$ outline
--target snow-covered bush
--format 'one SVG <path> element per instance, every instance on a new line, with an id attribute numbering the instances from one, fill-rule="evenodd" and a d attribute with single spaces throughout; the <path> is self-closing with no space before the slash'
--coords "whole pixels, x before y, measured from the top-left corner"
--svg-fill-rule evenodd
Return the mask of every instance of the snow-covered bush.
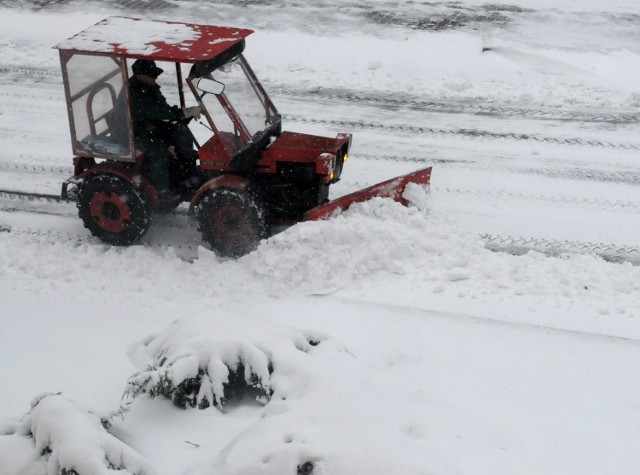
<path id="1" fill-rule="evenodd" d="M 150 464 L 131 448 L 106 431 L 100 419 L 77 403 L 57 394 L 46 394 L 33 400 L 30 412 L 17 422 L 5 424 L 0 430 L 0 468 L 3 475 L 45 474 L 50 475 L 150 475 L 156 473 Z"/>
<path id="2" fill-rule="evenodd" d="M 134 360 L 142 364 L 144 369 L 130 377 L 125 394 L 132 399 L 144 393 L 153 398 L 160 396 L 170 399 L 178 407 L 196 407 L 203 409 L 213 405 L 222 409 L 227 400 L 251 397 L 262 402 L 268 401 L 274 390 L 278 380 L 272 376 L 280 367 L 291 361 L 290 354 L 304 355 L 327 338 L 314 332 L 296 330 L 270 325 L 259 319 L 247 318 L 240 322 L 237 317 L 232 318 L 208 313 L 176 321 L 157 336 L 149 338 L 133 348 L 131 355 Z"/>

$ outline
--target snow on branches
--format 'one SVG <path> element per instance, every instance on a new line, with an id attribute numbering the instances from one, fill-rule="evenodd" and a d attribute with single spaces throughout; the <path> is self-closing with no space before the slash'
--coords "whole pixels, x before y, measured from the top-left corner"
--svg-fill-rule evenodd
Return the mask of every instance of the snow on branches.
<path id="1" fill-rule="evenodd" d="M 151 475 L 156 473 L 150 464 L 131 448 L 106 431 L 100 419 L 77 403 L 57 394 L 46 394 L 34 399 L 30 411 L 18 423 L 6 425 L 0 429 L 0 437 L 6 438 L 0 446 L 0 451 L 12 450 L 12 466 L 4 468 L 10 473 L 45 473 L 49 475 Z"/>
<path id="2" fill-rule="evenodd" d="M 196 407 L 203 409 L 213 405 L 223 410 L 227 400 L 251 397 L 264 403 L 269 400 L 278 384 L 278 372 L 308 354 L 312 348 L 328 338 L 315 332 L 295 330 L 268 324 L 261 319 L 245 317 L 240 323 L 237 317 L 231 319 L 225 316 L 207 313 L 176 321 L 155 337 L 151 337 L 134 347 L 131 353 L 132 358 L 142 364 L 143 369 L 129 378 L 125 394 L 132 399 L 146 393 L 150 398 L 162 396 L 171 400 L 177 407 Z"/>

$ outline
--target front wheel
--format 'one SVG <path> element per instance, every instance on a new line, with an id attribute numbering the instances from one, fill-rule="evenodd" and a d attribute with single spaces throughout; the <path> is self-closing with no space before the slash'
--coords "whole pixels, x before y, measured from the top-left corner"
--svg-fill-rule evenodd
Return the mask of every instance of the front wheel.
<path id="1" fill-rule="evenodd" d="M 196 208 L 196 219 L 204 240 L 209 243 L 214 251 L 220 256 L 237 258 L 256 249 L 259 243 L 267 234 L 267 227 L 264 213 L 258 201 L 248 193 L 231 189 L 217 189 L 210 192 L 200 201 Z"/>
<path id="2" fill-rule="evenodd" d="M 129 183 L 116 176 L 104 174 L 92 177 L 81 186 L 78 198 L 79 216 L 92 234 L 107 243 L 115 245 L 128 245 L 137 242 L 148 230 L 150 223 L 150 216 L 146 200 L 142 192 L 136 189 Z"/>

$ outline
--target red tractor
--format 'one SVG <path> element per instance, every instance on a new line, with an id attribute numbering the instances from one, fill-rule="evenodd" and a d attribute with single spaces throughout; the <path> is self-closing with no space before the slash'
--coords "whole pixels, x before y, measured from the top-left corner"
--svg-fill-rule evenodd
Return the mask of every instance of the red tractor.
<path id="1" fill-rule="evenodd" d="M 430 168 L 365 189 L 332 202 L 328 202 L 329 186 L 339 180 L 351 146 L 351 135 L 342 133 L 332 138 L 282 131 L 281 117 L 243 55 L 245 40 L 253 31 L 245 29 L 111 17 L 58 44 L 67 103 L 74 160 L 74 176 L 63 184 L 62 197 L 76 196 L 81 219 L 92 234 L 111 244 L 126 245 L 137 242 L 148 230 L 153 214 L 173 209 L 183 201 L 189 201 L 189 210 L 204 238 L 219 255 L 237 257 L 253 250 L 275 225 L 322 218 L 355 202 L 385 195 L 402 202 L 402 192 L 408 181 L 428 185 Z M 198 187 L 188 191 L 177 190 L 169 201 L 159 192 L 149 173 L 148 157 L 136 139 L 127 85 L 132 63 L 140 58 L 174 65 L 175 97 L 182 108 L 186 108 L 185 85 L 191 92 L 210 131 L 201 146 L 194 135 L 197 152 Z"/>

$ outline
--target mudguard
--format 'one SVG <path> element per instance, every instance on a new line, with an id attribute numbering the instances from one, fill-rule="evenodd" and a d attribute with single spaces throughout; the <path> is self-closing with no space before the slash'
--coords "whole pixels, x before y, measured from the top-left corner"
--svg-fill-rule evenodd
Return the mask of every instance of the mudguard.
<path id="1" fill-rule="evenodd" d="M 215 188 L 229 188 L 242 191 L 246 190 L 249 184 L 249 180 L 247 178 L 236 175 L 229 174 L 225 174 L 209 180 L 201 186 L 191 199 L 189 207 L 189 214 L 192 214 L 195 207 L 203 195 Z"/>
<path id="2" fill-rule="evenodd" d="M 143 191 L 146 195 L 149 201 L 150 208 L 156 208 L 160 205 L 160 200 L 158 192 L 151 182 L 137 171 L 124 168 L 110 168 L 97 166 L 86 170 L 75 178 L 85 180 L 96 175 L 111 175 L 116 176 L 131 184 L 136 189 Z"/>

